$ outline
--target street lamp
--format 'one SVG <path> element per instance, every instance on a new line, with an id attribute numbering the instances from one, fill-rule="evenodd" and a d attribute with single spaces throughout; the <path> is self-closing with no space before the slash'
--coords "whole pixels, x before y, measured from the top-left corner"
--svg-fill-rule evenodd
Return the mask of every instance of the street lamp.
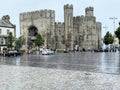
<path id="1" fill-rule="evenodd" d="M 116 21 L 117 17 L 110 17 L 109 19 L 113 20 L 113 30 L 115 30 L 115 19 Z M 113 43 L 113 48 L 115 52 L 115 41 Z M 115 39 L 115 34 L 113 38 L 114 38 L 114 41 Z"/>
<path id="2" fill-rule="evenodd" d="M 113 28 L 115 31 L 115 19 L 116 21 L 117 17 L 110 17 L 109 19 L 113 20 Z"/>

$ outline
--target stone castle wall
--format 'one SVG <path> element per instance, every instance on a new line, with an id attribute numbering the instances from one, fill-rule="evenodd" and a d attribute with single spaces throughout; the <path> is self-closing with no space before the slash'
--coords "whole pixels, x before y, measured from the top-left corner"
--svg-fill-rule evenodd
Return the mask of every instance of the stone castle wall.
<path id="1" fill-rule="evenodd" d="M 64 22 L 55 22 L 55 12 L 52 10 L 44 10 L 29 12 L 25 13 L 21 13 L 20 16 L 20 25 L 21 35 L 27 35 L 23 37 L 27 38 L 26 39 L 26 41 L 27 43 L 28 31 L 29 26 L 34 25 L 38 30 L 40 34 L 41 34 L 45 41 L 45 45 L 49 47 L 47 48 L 58 49 L 63 49 L 70 50 L 74 50 L 75 45 L 77 45 L 81 48 L 79 49 L 97 49 L 101 47 L 101 28 L 102 24 L 101 23 L 96 21 L 96 17 L 94 15 L 94 8 L 92 7 L 87 7 L 85 10 L 85 15 L 84 15 L 73 17 L 73 5 L 72 5 L 66 4 L 68 5 L 64 5 Z"/>
<path id="2" fill-rule="evenodd" d="M 74 37 L 75 43 L 79 45 L 81 50 L 83 47 L 84 49 L 88 50 L 86 49 L 97 49 L 101 47 L 101 39 L 100 41 L 101 37 L 101 25 L 100 21 L 99 24 L 96 20 L 96 18 L 93 13 L 94 13 L 93 10 L 94 10 L 93 7 L 87 7 L 85 10 L 85 14 L 86 12 L 85 16 L 81 15 L 83 16 L 77 16 L 73 18 L 74 22 L 73 20 L 74 24 L 73 23 L 74 27 L 74 35 L 75 33 Z"/>
<path id="3" fill-rule="evenodd" d="M 55 28 L 56 42 L 56 48 L 59 49 L 65 49 L 66 48 L 65 45 L 65 34 L 64 23 L 62 22 L 59 22 L 55 23 Z"/>
<path id="4" fill-rule="evenodd" d="M 27 46 L 28 32 L 28 28 L 33 25 L 38 29 L 38 33 L 40 33 L 44 39 L 45 41 L 45 47 L 47 44 L 47 42 L 54 42 L 54 40 L 53 40 L 55 35 L 54 33 L 54 29 L 55 15 L 55 11 L 51 10 L 46 10 L 47 9 L 43 10 L 30 12 L 21 13 L 20 16 L 20 28 L 21 32 L 20 33 L 22 37 L 23 35 L 26 41 L 25 45 L 26 44 Z M 50 47 L 52 47 L 51 44 L 52 43 L 48 43 Z M 52 39 L 47 38 L 50 36 Z M 48 39 L 50 40 L 47 40 Z"/>

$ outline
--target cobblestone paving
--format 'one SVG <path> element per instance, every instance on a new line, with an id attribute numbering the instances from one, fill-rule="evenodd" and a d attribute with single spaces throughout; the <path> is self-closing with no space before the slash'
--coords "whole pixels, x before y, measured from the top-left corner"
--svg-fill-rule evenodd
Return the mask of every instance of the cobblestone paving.
<path id="1" fill-rule="evenodd" d="M 97 73 L 82 71 L 66 70 L 62 70 L 46 68 L 35 67 L 21 66 L 14 66 L 4 65 L 0 65 L 0 90 L 120 90 L 120 75 L 107 74 Z"/>

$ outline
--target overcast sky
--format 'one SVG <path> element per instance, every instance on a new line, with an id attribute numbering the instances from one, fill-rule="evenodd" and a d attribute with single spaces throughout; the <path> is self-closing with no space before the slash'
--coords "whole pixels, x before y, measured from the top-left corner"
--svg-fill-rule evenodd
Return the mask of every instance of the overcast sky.
<path id="1" fill-rule="evenodd" d="M 63 22 L 64 18 L 63 10 L 63 6 L 66 4 L 73 4 L 73 9 L 74 7 L 73 13 L 74 11 L 74 16 L 78 16 L 85 15 L 85 8 L 90 6 L 94 7 L 94 15 L 96 18 L 98 22 L 99 20 L 102 24 L 102 35 L 103 37 L 105 34 L 105 28 L 103 28 L 103 27 L 107 26 L 106 31 L 110 31 L 113 35 L 114 29 L 113 19 L 108 19 L 111 17 L 115 17 L 118 19 L 115 19 L 115 28 L 119 27 L 118 26 L 118 22 L 120 21 L 120 0 L 3 0 L 1 1 L 0 10 L 0 17 L 2 17 L 4 15 L 10 15 L 10 21 L 14 24 L 16 25 L 17 33 L 17 37 L 19 37 L 20 36 L 19 31 L 19 14 L 23 12 L 34 11 L 34 10 L 49 9 L 55 10 L 56 19 L 55 17 L 56 22 Z"/>

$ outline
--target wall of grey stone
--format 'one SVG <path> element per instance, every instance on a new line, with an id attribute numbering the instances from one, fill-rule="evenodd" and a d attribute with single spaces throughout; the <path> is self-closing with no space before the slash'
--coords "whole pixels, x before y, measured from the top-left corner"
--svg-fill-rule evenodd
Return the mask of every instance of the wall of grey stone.
<path id="1" fill-rule="evenodd" d="M 87 50 L 88 49 L 98 49 L 100 46 L 101 42 L 100 38 L 101 40 L 101 24 L 97 22 L 96 23 L 96 18 L 93 13 L 93 9 L 94 11 L 93 7 L 87 7 L 85 10 L 85 14 L 86 12 L 85 16 L 81 15 L 82 16 L 77 16 L 73 18 L 74 22 L 73 20 L 74 24 L 73 22 L 74 26 L 74 41 L 76 41 L 80 44 L 78 44 L 80 47 L 81 50 L 83 48 Z"/>
<path id="2" fill-rule="evenodd" d="M 65 34 L 64 23 L 62 22 L 57 22 L 59 23 L 55 23 L 55 28 L 56 42 L 56 49 L 65 49 L 66 48 L 65 43 Z"/>
<path id="3" fill-rule="evenodd" d="M 47 46 L 47 42 L 47 41 L 49 42 L 51 42 L 46 39 L 48 39 L 47 36 L 47 35 L 51 36 L 48 38 L 52 38 L 48 40 L 54 41 L 55 40 L 51 40 L 54 39 L 55 34 L 54 33 L 55 27 L 54 29 L 55 24 L 54 26 L 55 20 L 55 12 L 52 10 L 48 10 L 46 9 L 44 10 L 29 12 L 21 13 L 20 16 L 20 31 L 21 29 L 20 33 L 22 37 L 23 36 L 24 37 L 26 42 L 25 44 L 27 45 L 28 32 L 28 28 L 32 25 L 34 25 L 38 30 L 38 31 L 42 36 L 45 41 L 45 46 Z M 49 44 L 48 46 L 51 47 L 55 47 L 51 45 L 51 43 L 48 43 Z"/>
<path id="4" fill-rule="evenodd" d="M 98 48 L 102 48 L 102 33 L 101 35 L 102 31 L 102 23 L 100 22 L 96 22 L 96 29 L 98 32 Z"/>
<path id="5" fill-rule="evenodd" d="M 85 48 L 86 50 L 89 49 L 97 49 L 101 47 L 101 30 L 102 25 L 101 23 L 96 21 L 96 17 L 94 15 L 94 8 L 92 7 L 87 7 L 85 10 L 85 15 L 77 16 L 73 17 L 73 5 L 72 5 L 66 4 L 68 5 L 64 5 L 64 22 L 55 22 L 55 11 L 53 10 L 42 10 L 30 12 L 21 13 L 20 16 L 20 32 L 21 36 L 23 36 L 26 40 L 26 42 L 27 42 L 28 35 L 28 28 L 32 25 L 33 25 L 37 28 L 39 33 L 41 34 L 45 41 L 45 46 L 48 46 L 48 48 L 57 49 L 61 49 L 74 50 L 74 46 L 77 45 L 79 45 L 80 49 Z"/>

